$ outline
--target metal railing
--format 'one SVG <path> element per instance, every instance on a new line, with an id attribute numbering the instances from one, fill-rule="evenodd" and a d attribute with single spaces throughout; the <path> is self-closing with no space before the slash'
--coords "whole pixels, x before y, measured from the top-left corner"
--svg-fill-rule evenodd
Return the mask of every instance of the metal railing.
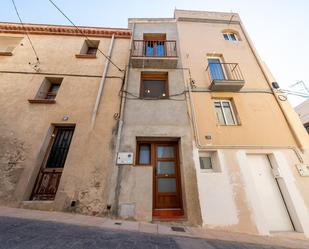
<path id="1" fill-rule="evenodd" d="M 62 168 L 60 169 L 56 168 L 54 169 L 51 168 L 41 169 L 36 182 L 36 185 L 33 191 L 31 200 L 53 200 L 55 197 L 58 187 L 62 173 Z"/>
<path id="2" fill-rule="evenodd" d="M 177 57 L 177 52 L 176 41 L 156 40 L 134 40 L 133 42 L 133 46 L 131 56 L 136 57 Z"/>
<path id="3" fill-rule="evenodd" d="M 212 83 L 214 80 L 219 81 L 243 81 L 244 79 L 238 63 L 209 63 L 206 69 Z"/>

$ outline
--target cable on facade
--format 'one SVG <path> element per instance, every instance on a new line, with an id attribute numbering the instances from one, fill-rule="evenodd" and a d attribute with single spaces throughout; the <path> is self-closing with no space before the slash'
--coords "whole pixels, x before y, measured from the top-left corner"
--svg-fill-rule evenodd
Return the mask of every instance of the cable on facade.
<path id="1" fill-rule="evenodd" d="M 25 27 L 23 22 L 21 18 L 16 5 L 14 0 L 12 0 L 13 5 L 16 13 L 22 26 L 22 27 L 24 30 L 31 46 L 34 53 L 36 57 L 36 59 L 39 63 L 39 58 L 37 53 L 31 40 L 26 28 Z"/>
<path id="2" fill-rule="evenodd" d="M 183 95 L 188 91 L 184 90 L 183 92 L 169 95 L 169 97 L 167 98 L 143 98 L 137 95 L 127 91 L 121 90 L 120 89 L 119 94 L 120 97 L 132 100 L 170 100 L 179 101 L 183 101 L 187 100 L 185 98 L 181 99 L 176 99 L 171 97 L 175 97 Z M 127 93 L 125 94 L 132 96 L 130 97 L 123 96 L 123 94 L 121 93 Z"/>
<path id="3" fill-rule="evenodd" d="M 86 39 L 88 43 L 92 46 L 94 46 L 94 45 L 88 37 L 88 36 L 84 34 L 82 30 L 78 28 L 70 18 L 51 0 L 47 0 L 66 18 Z M 108 60 L 109 60 L 112 65 L 117 68 L 120 72 L 124 72 L 126 70 L 124 70 L 119 67 L 113 62 L 109 56 L 105 55 L 104 51 L 103 53 L 98 47 L 97 50 Z"/>

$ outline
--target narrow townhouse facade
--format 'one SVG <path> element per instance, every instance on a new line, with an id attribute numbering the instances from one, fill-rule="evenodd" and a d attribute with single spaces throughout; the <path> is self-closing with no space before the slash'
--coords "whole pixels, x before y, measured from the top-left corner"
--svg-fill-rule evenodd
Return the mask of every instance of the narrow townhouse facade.
<path id="1" fill-rule="evenodd" d="M 129 48 L 131 33 L 129 29 L 118 29 L 87 27 L 79 27 L 79 30 L 71 26 L 43 25 L 32 24 L 0 23 L 0 103 L 1 107 L 0 126 L 0 205 L 47 210 L 72 211 L 92 215 L 101 215 L 108 214 L 109 177 L 115 157 L 114 150 L 121 99 L 119 92 L 122 86 L 129 55 Z M 31 43 L 38 57 L 38 61 L 31 47 Z M 27 39 L 26 30 L 32 42 Z M 108 61 L 103 54 L 110 58 Z"/>
<path id="2" fill-rule="evenodd" d="M 295 107 L 295 110 L 299 116 L 300 119 L 303 124 L 305 129 L 306 129 L 307 133 L 309 133 L 309 100 L 307 100 Z"/>
<path id="3" fill-rule="evenodd" d="M 115 208 L 121 218 L 148 221 L 179 221 L 194 225 L 201 225 L 201 219 L 193 157 L 192 139 L 190 123 L 186 100 L 186 90 L 179 53 L 179 45 L 176 21 L 172 18 L 156 19 L 138 18 L 129 20 L 129 26 L 132 30 L 132 40 L 130 56 L 130 66 L 128 72 L 126 85 L 123 92 L 125 101 L 122 121 L 123 123 L 120 139 L 120 144 L 114 183 L 114 192 Z"/>
<path id="4" fill-rule="evenodd" d="M 274 78 L 259 57 L 238 15 L 233 13 L 175 10 L 174 18 L 129 18 L 129 29 L 118 29 L 79 27 L 83 34 L 74 27 L 47 25 L 0 23 L 0 102 L 1 106 L 0 127 L 0 205 L 47 210 L 71 211 L 94 215 L 110 215 L 128 219 L 153 222 L 164 221 L 224 230 L 267 235 L 273 232 L 297 232 L 309 237 L 309 138 L 297 115 L 286 100 Z M 25 32 L 26 28 L 39 59 L 37 61 Z"/>
<path id="5" fill-rule="evenodd" d="M 193 122 L 194 144 L 194 155 L 201 212 L 204 227 L 233 231 L 267 235 L 273 232 L 297 232 L 309 237 L 309 218 L 308 137 L 297 116 L 278 87 L 278 85 L 256 52 L 237 13 L 175 10 L 182 68 L 190 68 L 190 73 L 184 71 L 184 79 L 188 81 L 189 89 L 190 116 Z"/>

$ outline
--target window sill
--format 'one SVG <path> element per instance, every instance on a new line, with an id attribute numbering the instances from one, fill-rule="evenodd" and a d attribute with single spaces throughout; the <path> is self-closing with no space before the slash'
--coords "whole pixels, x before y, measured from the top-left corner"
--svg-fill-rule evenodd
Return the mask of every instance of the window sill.
<path id="1" fill-rule="evenodd" d="M 135 164 L 132 166 L 137 167 L 153 167 L 153 165 L 149 164 L 143 164 L 145 165 L 141 164 Z"/>
<path id="2" fill-rule="evenodd" d="M 12 52 L 0 52 L 0 56 L 12 56 L 13 55 Z"/>
<path id="3" fill-rule="evenodd" d="M 28 102 L 31 103 L 46 104 L 55 104 L 56 102 L 56 100 L 52 99 L 28 99 Z"/>
<path id="4" fill-rule="evenodd" d="M 98 57 L 94 54 L 76 54 L 75 57 L 78 58 L 91 59 L 95 59 Z"/>

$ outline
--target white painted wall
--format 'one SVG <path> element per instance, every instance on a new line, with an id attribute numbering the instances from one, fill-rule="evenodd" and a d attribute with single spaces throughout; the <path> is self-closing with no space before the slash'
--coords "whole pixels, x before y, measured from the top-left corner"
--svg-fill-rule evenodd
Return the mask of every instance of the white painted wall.
<path id="1" fill-rule="evenodd" d="M 196 169 L 197 176 L 197 180 L 200 202 L 202 217 L 204 226 L 212 227 L 219 226 L 223 226 L 234 225 L 238 223 L 238 215 L 235 203 L 234 201 L 232 187 L 230 183 L 229 178 L 224 161 L 224 156 L 223 152 L 219 150 L 216 153 L 215 151 L 213 160 L 215 169 L 213 170 L 201 170 L 199 160 L 199 153 L 196 148 L 194 151 L 194 157 Z"/>
<path id="2" fill-rule="evenodd" d="M 236 161 L 232 162 L 238 164 L 241 182 L 238 183 L 245 192 L 245 196 L 244 201 L 246 205 L 246 210 L 238 210 L 236 204 L 231 181 L 231 177 L 228 172 L 229 163 L 225 158 L 225 152 L 231 154 L 231 150 L 224 149 L 213 152 L 215 160 L 214 161 L 215 166 L 213 170 L 200 170 L 199 153 L 198 149 L 194 149 L 194 159 L 196 168 L 198 192 L 200 200 L 201 212 L 204 226 L 221 228 L 236 225 L 233 229 L 237 230 L 237 226 L 239 222 L 238 216 L 243 212 L 249 211 L 251 220 L 255 225 L 260 235 L 269 235 L 273 229 L 268 223 L 263 211 L 262 201 L 258 197 L 257 187 L 256 189 L 248 158 L 248 154 L 268 155 L 273 168 L 279 168 L 281 175 L 278 182 L 295 228 L 297 232 L 302 232 L 305 236 L 309 237 L 309 214 L 302 196 L 297 187 L 297 183 L 292 171 L 292 167 L 298 162 L 292 160 L 288 161 L 288 159 L 289 150 L 271 150 L 263 149 L 255 150 L 251 149 L 245 150 L 244 149 L 234 150 Z"/>
<path id="3" fill-rule="evenodd" d="M 259 199 L 254 197 L 259 195 L 256 188 L 253 183 L 253 177 L 249 165 L 247 154 L 260 154 L 269 155 L 270 160 L 273 167 L 279 169 L 281 177 L 278 180 L 279 185 L 294 225 L 297 232 L 303 232 L 309 238 L 308 228 L 309 230 L 309 215 L 303 199 L 297 187 L 296 181 L 294 177 L 291 168 L 298 162 L 288 161 L 284 155 L 287 152 L 278 150 L 238 150 L 237 155 L 242 174 L 245 176 L 244 187 L 248 201 L 248 205 L 252 211 L 252 217 L 257 227 L 260 234 L 268 234 L 271 230 L 271 226 L 269 226 L 266 218 L 263 212 L 263 205 Z"/>
<path id="4" fill-rule="evenodd" d="M 289 214 L 286 207 L 278 185 L 276 180 L 273 174 L 272 167 L 270 163 L 267 155 L 263 154 L 248 154 L 247 158 L 251 172 L 253 182 L 257 195 L 250 197 L 256 199 L 260 202 L 263 213 L 263 215 L 267 221 L 267 225 L 271 231 L 294 231 L 294 229 L 290 219 Z"/>
<path id="5" fill-rule="evenodd" d="M 305 101 L 299 105 L 295 107 L 295 110 L 298 114 L 303 124 L 308 123 L 309 121 L 309 100 L 307 100 Z"/>

